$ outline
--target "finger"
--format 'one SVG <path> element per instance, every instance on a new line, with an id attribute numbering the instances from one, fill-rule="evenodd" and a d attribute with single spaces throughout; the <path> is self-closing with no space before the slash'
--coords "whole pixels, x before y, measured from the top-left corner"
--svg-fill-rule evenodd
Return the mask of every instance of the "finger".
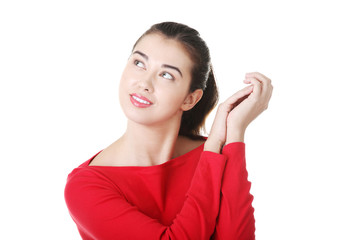
<path id="1" fill-rule="evenodd" d="M 248 78 L 246 78 L 248 82 L 250 81 L 249 78 L 253 77 L 262 83 L 262 88 L 261 95 L 263 95 L 268 99 L 270 98 L 272 93 L 273 87 L 271 83 L 271 79 L 262 74 L 258 72 L 253 72 L 251 73 L 247 73 L 246 76 Z"/>
<path id="2" fill-rule="evenodd" d="M 253 90 L 251 96 L 258 98 L 261 95 L 263 86 L 261 85 L 263 85 L 258 79 L 254 78 L 249 78 L 247 79 L 252 86 L 253 84 Z"/>
<path id="3" fill-rule="evenodd" d="M 252 93 L 254 87 L 253 84 L 242 89 L 234 94 L 225 101 L 226 104 L 231 105 L 238 101 L 240 99 Z"/>
<path id="4" fill-rule="evenodd" d="M 249 84 L 253 83 L 252 82 L 252 80 L 255 80 L 262 84 L 264 83 L 263 81 L 255 76 L 250 75 L 246 75 L 245 78 L 244 83 Z"/>
<path id="5" fill-rule="evenodd" d="M 251 73 L 246 73 L 245 78 L 255 78 L 259 80 L 260 81 L 265 84 L 269 84 L 271 83 L 271 79 L 262 74 L 258 72 L 249 72 Z"/>

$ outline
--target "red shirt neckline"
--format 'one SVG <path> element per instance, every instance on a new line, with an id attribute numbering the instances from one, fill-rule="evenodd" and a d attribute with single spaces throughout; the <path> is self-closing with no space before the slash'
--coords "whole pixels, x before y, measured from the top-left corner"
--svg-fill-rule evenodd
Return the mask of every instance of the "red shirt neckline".
<path id="1" fill-rule="evenodd" d="M 204 146 L 203 142 L 201 145 L 180 156 L 173 158 L 161 164 L 150 166 L 107 166 L 89 165 L 94 158 L 100 153 L 102 152 L 102 150 L 97 153 L 83 164 L 82 165 L 81 167 L 96 168 L 118 168 L 132 170 L 130 169 L 136 170 L 155 169 L 160 168 L 164 168 L 170 166 L 175 166 L 182 163 L 184 161 L 191 155 L 199 151 L 203 151 Z"/>

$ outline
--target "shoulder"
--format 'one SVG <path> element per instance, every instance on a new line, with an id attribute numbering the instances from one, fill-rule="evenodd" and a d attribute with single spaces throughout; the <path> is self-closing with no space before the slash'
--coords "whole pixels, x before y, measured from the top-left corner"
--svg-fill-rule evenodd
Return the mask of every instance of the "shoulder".
<path id="1" fill-rule="evenodd" d="M 105 181 L 109 181 L 109 177 L 107 177 L 106 171 L 104 172 L 102 168 L 95 168 L 91 166 L 91 162 L 99 156 L 103 151 L 103 150 L 97 153 L 89 159 L 77 167 L 72 170 L 68 175 L 67 180 L 67 185 L 80 182 L 90 182 Z"/>
<path id="2" fill-rule="evenodd" d="M 102 171 L 99 169 L 87 166 L 82 166 L 84 167 L 79 166 L 79 167 L 74 169 L 68 176 L 65 187 L 64 191 L 66 202 L 70 202 L 77 201 L 76 199 L 80 200 L 84 197 L 99 191 L 100 190 L 106 190 L 116 191 L 117 189 L 116 185 L 113 180 L 111 176 L 108 176 L 107 172 Z"/>
<path id="3" fill-rule="evenodd" d="M 94 168 L 92 168 L 88 166 L 89 160 L 87 161 L 71 171 L 67 178 L 67 184 L 65 185 L 70 185 L 75 183 L 86 182 L 91 183 L 89 182 L 94 182 L 107 180 L 103 173 Z"/>
<path id="4" fill-rule="evenodd" d="M 104 149 L 92 158 L 91 158 L 89 162 L 89 166 L 116 166 L 116 163 L 114 162 L 118 157 L 116 156 L 121 155 L 121 153 L 122 151 L 118 149 L 118 140 L 117 140 Z"/>

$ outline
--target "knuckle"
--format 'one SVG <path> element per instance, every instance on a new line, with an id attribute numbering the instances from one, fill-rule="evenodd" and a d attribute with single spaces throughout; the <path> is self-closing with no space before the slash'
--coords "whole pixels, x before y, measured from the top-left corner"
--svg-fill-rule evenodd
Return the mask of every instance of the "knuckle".
<path id="1" fill-rule="evenodd" d="M 218 107 L 218 111 L 222 111 L 227 110 L 228 106 L 229 105 L 225 103 L 227 102 L 224 102 L 220 103 Z"/>
<path id="2" fill-rule="evenodd" d="M 222 110 L 220 109 L 224 108 L 224 103 L 223 102 L 218 105 L 218 110 Z"/>

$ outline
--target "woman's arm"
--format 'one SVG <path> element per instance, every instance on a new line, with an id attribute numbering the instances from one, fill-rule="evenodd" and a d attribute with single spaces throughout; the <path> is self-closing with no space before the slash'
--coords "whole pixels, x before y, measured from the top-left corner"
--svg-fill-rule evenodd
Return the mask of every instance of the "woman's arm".
<path id="1" fill-rule="evenodd" d="M 65 198 L 71 215 L 83 236 L 84 239 L 151 239 L 209 239 L 214 230 L 217 216 L 219 211 L 221 182 L 225 165 L 226 159 L 223 155 L 207 151 L 204 151 L 201 156 L 185 201 L 182 209 L 176 217 L 171 225 L 167 226 L 162 224 L 156 219 L 154 219 L 142 213 L 139 209 L 128 202 L 119 192 L 116 186 L 99 172 L 89 169 L 83 169 L 69 177 L 65 190 Z"/>
<path id="2" fill-rule="evenodd" d="M 243 97 L 243 90 L 241 90 L 229 98 L 224 104 L 228 112 L 227 120 L 226 125 L 226 143 L 239 142 L 244 142 L 244 137 L 245 131 L 249 124 L 259 116 L 263 111 L 267 109 L 272 94 L 273 88 L 272 84 L 270 79 L 260 73 L 255 72 L 246 74 L 244 82 L 247 84 L 251 84 L 250 87 L 251 88 L 250 92 L 247 96 Z"/>
<path id="3" fill-rule="evenodd" d="M 250 192 L 251 183 L 247 180 L 248 174 L 246 169 L 245 154 L 245 144 L 241 142 L 234 143 L 230 143 L 223 148 L 223 154 L 228 157 L 226 167 L 223 178 L 223 182 L 221 190 L 222 197 L 221 198 L 221 203 L 215 232 L 212 239 L 242 239 L 246 240 L 255 239 L 255 227 L 254 210 L 252 206 L 253 197 Z"/>
<path id="4" fill-rule="evenodd" d="M 251 184 L 247 178 L 248 174 L 246 169 L 244 135 L 247 127 L 259 114 L 267 108 L 271 96 L 272 90 L 270 79 L 259 73 L 250 73 L 246 75 L 245 83 L 252 85 L 236 93 L 221 105 L 218 111 L 221 114 L 226 115 L 226 132 L 226 145 L 223 149 L 222 153 L 228 158 L 224 173 L 223 182 L 221 190 L 221 203 L 216 228 L 213 239 L 255 239 L 255 223 L 252 204 L 253 197 L 250 193 Z"/>

